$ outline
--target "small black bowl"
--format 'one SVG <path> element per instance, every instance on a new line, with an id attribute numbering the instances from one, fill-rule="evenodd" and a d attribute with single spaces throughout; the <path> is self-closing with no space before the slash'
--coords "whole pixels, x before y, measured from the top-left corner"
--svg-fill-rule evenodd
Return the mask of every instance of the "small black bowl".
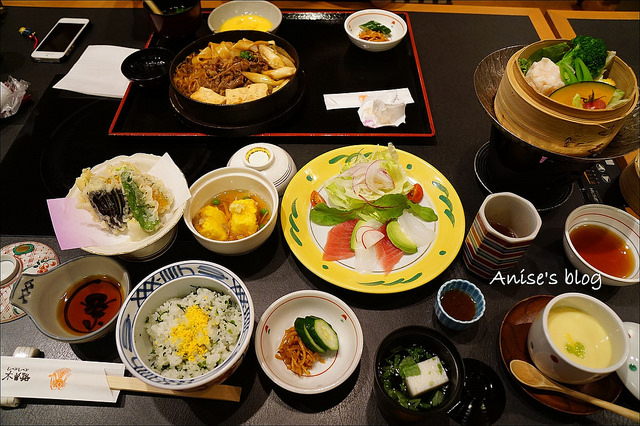
<path id="1" fill-rule="evenodd" d="M 459 401 L 463 389 L 465 376 L 464 363 L 454 344 L 443 334 L 433 329 L 421 326 L 409 326 L 396 330 L 383 339 L 376 352 L 374 390 L 376 401 L 381 412 L 388 420 L 399 421 L 406 423 L 423 422 L 427 421 L 433 424 L 448 422 L 447 412 Z M 397 347 L 406 347 L 419 344 L 432 354 L 438 356 L 445 367 L 449 381 L 446 389 L 444 401 L 438 405 L 429 409 L 417 411 L 403 407 L 386 392 L 384 384 L 380 374 L 380 368 L 385 358 Z"/>
<path id="2" fill-rule="evenodd" d="M 151 48 L 143 49 L 135 52 L 125 58 L 121 65 L 121 71 L 124 76 L 131 81 L 143 87 L 157 86 L 168 81 L 168 76 L 171 64 L 175 54 L 171 51 L 167 49 L 159 47 L 153 47 Z"/>

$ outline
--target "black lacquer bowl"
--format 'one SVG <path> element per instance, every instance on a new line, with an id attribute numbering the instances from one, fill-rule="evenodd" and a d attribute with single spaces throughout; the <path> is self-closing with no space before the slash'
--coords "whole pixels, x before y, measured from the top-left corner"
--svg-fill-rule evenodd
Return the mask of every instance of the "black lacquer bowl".
<path id="1" fill-rule="evenodd" d="M 297 70 L 286 85 L 276 92 L 257 100 L 240 104 L 226 105 L 219 105 L 206 103 L 194 100 L 180 93 L 171 80 L 169 91 L 170 102 L 181 119 L 193 127 L 206 133 L 217 134 L 228 136 L 243 136 L 265 131 L 285 119 L 292 113 L 304 93 L 304 74 L 302 70 L 298 54 L 294 47 L 284 39 L 274 34 L 256 31 L 227 31 L 206 36 L 191 43 L 178 53 L 171 64 L 170 77 L 174 74 L 176 67 L 189 55 L 206 47 L 209 42 L 219 43 L 223 41 L 235 42 L 243 38 L 254 41 L 267 40 L 274 40 L 276 44 L 286 50 L 295 62 Z"/>
<path id="2" fill-rule="evenodd" d="M 459 400 L 464 386 L 465 370 L 463 361 L 455 345 L 443 334 L 431 328 L 420 326 L 407 326 L 394 331 L 384 338 L 376 351 L 374 389 L 375 399 L 382 414 L 392 423 L 400 422 L 404 423 L 427 422 L 431 424 L 444 423 L 448 421 L 447 413 Z M 380 374 L 380 367 L 393 350 L 398 347 L 407 347 L 418 344 L 439 357 L 446 369 L 449 381 L 444 401 L 440 404 L 427 410 L 413 410 L 403 407 L 386 392 L 384 382 Z"/>
<path id="3" fill-rule="evenodd" d="M 152 47 L 150 48 L 142 49 L 135 52 L 125 58 L 121 65 L 121 72 L 126 78 L 142 87 L 151 87 L 160 85 L 167 82 L 170 65 L 175 55 L 170 50 L 160 47 Z"/>

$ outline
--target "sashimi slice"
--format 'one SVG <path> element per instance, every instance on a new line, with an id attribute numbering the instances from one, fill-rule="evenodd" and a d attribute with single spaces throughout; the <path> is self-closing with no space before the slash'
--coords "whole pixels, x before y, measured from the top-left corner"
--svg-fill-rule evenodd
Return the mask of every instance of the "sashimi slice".
<path id="1" fill-rule="evenodd" d="M 376 248 L 378 260 L 386 275 L 390 273 L 395 265 L 400 261 L 404 254 L 402 250 L 396 247 L 389 239 L 386 233 L 386 225 L 379 230 L 386 235 L 374 246 Z"/>
<path id="2" fill-rule="evenodd" d="M 352 233 L 358 220 L 357 219 L 353 219 L 334 226 L 328 233 L 327 240 L 324 249 L 323 260 L 328 261 L 332 261 L 345 259 L 353 257 L 355 253 L 350 246 Z"/>

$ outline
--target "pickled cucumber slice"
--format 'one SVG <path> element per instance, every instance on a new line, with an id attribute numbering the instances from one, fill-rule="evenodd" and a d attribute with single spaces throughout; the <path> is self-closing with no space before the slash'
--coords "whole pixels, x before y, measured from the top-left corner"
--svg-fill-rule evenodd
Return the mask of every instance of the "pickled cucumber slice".
<path id="1" fill-rule="evenodd" d="M 315 352 L 321 353 L 325 353 L 326 349 L 318 345 L 310 335 L 309 331 L 305 325 L 305 318 L 300 317 L 295 320 L 294 325 L 296 332 L 306 347 L 311 350 Z"/>
<path id="2" fill-rule="evenodd" d="M 338 350 L 339 346 L 339 342 L 337 334 L 334 330 L 331 325 L 321 318 L 313 316 L 307 316 L 305 319 L 305 326 L 308 331 L 310 336 L 316 344 L 326 350 Z"/>

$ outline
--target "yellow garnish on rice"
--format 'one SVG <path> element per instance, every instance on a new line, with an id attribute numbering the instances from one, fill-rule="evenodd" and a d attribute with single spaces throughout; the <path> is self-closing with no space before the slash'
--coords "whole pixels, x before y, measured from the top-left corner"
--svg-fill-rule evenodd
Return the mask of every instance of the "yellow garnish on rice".
<path id="1" fill-rule="evenodd" d="M 182 357 L 194 361 L 197 355 L 203 355 L 209 350 L 208 346 L 210 342 L 207 332 L 207 324 L 210 319 L 209 315 L 198 305 L 188 306 L 185 312 L 185 320 L 172 327 L 170 337 L 173 344 L 178 343 L 178 349 L 177 354 Z"/>

